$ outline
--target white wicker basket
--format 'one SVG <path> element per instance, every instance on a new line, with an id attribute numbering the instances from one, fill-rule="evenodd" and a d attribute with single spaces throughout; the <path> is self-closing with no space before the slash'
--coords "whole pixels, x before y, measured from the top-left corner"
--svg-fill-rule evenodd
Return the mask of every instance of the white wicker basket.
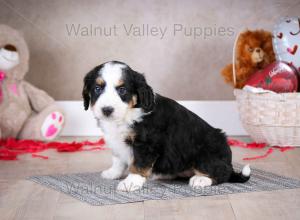
<path id="1" fill-rule="evenodd" d="M 237 102 L 241 120 L 244 127 L 254 141 L 267 143 L 273 146 L 300 146 L 300 93 L 290 93 L 270 94 L 272 93 L 256 94 L 235 88 L 234 92 Z"/>
<path id="2" fill-rule="evenodd" d="M 257 94 L 238 89 L 234 89 L 234 94 L 236 98 L 241 119 L 243 126 L 254 141 L 261 143 L 263 142 L 273 146 L 300 146 L 300 93 L 285 93 L 275 94 L 269 93 Z M 236 57 L 236 48 L 240 34 L 238 34 L 234 43 L 232 60 L 233 64 L 233 76 L 234 86 L 236 83 L 236 73 L 235 69 Z"/>

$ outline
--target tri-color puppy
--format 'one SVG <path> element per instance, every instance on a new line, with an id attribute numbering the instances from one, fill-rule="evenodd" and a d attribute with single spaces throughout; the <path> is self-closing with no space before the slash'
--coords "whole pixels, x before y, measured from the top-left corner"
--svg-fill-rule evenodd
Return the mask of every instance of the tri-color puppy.
<path id="1" fill-rule="evenodd" d="M 164 177 L 188 176 L 190 186 L 196 188 L 208 186 L 225 182 L 246 182 L 250 177 L 250 166 L 245 166 L 240 174 L 234 171 L 232 165 L 232 154 L 225 135 L 219 129 L 215 129 L 195 114 L 179 104 L 175 101 L 155 93 L 147 83 L 143 75 L 133 70 L 123 62 L 112 61 L 97 66 L 86 75 L 84 79 L 83 97 L 85 110 L 89 108 L 90 103 L 95 117 L 104 133 L 106 142 L 112 150 L 113 155 L 111 168 L 102 172 L 102 178 L 117 179 L 127 174 L 126 178 L 119 183 L 117 189 L 123 191 L 132 191 L 141 189 L 147 178 L 155 176 Z"/>

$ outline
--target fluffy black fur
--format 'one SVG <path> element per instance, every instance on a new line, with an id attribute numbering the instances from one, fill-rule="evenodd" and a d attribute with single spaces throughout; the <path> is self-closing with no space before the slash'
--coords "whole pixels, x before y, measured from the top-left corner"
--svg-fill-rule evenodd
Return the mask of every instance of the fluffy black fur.
<path id="1" fill-rule="evenodd" d="M 124 71 L 123 75 L 128 97 L 124 101 L 130 100 L 133 95 L 137 95 L 138 98 L 136 108 L 141 108 L 150 113 L 144 116 L 142 122 L 135 122 L 132 126 L 136 138 L 124 140 L 129 145 L 133 148 L 134 160 L 134 166 L 139 169 L 147 169 L 152 168 L 152 173 L 167 174 L 178 174 L 187 170 L 194 169 L 207 175 L 212 178 L 215 184 L 226 182 L 245 182 L 250 178 L 234 171 L 232 165 L 232 153 L 227 143 L 227 139 L 224 133 L 219 129 L 214 128 L 195 114 L 173 100 L 162 96 L 158 94 L 154 95 L 152 89 L 146 82 L 145 77 L 141 74 L 134 71 L 128 66 Z M 84 83 L 83 96 L 85 109 L 87 109 L 90 101 L 92 105 L 99 97 L 92 92 L 95 85 L 95 80 L 102 65 L 100 65 L 85 76 Z"/>
<path id="2" fill-rule="evenodd" d="M 136 135 L 134 142 L 130 143 L 133 148 L 134 154 L 134 166 L 141 168 L 145 168 L 153 166 L 152 172 L 164 174 L 177 174 L 192 168 L 206 174 L 214 180 L 216 184 L 226 182 L 245 182 L 250 178 L 244 176 L 239 173 L 235 173 L 232 167 L 232 154 L 227 142 L 226 136 L 222 133 L 220 129 L 215 129 L 195 114 L 171 99 L 161 96 L 157 94 L 155 98 L 155 102 L 153 110 L 151 114 L 144 116 L 143 121 L 134 124 L 133 128 Z"/>

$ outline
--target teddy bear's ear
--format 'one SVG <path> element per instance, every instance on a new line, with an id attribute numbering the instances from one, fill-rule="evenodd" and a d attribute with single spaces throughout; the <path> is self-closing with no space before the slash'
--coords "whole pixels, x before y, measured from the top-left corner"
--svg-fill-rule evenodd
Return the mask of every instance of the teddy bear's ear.
<path id="1" fill-rule="evenodd" d="M 270 32 L 263 30 L 259 30 L 258 32 L 260 36 L 263 41 L 267 41 L 272 40 L 272 34 Z"/>
<path id="2" fill-rule="evenodd" d="M 13 51 L 17 51 L 19 58 L 19 64 L 12 68 L 6 71 L 6 75 L 8 78 L 12 78 L 20 80 L 24 80 L 23 79 L 28 70 L 29 66 L 29 51 L 26 43 L 22 33 L 6 25 L 2 24 L 0 24 L 0 48 L 4 48 L 7 50 Z"/>
<path id="3" fill-rule="evenodd" d="M 239 37 L 236 43 L 237 44 L 236 47 L 235 54 L 236 52 L 235 58 L 236 56 L 235 65 L 239 66 L 242 65 L 244 65 L 246 63 L 248 63 L 248 57 L 246 57 L 244 51 L 247 44 L 246 39 L 249 34 L 248 31 L 243 33 L 239 36 Z"/>

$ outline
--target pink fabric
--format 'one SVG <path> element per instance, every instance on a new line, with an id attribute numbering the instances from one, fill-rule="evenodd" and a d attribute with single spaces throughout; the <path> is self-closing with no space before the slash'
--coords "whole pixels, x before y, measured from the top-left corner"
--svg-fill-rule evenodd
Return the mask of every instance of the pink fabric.
<path id="1" fill-rule="evenodd" d="M 47 130 L 46 135 L 46 137 L 50 137 L 54 135 L 54 133 L 55 135 L 58 129 L 53 125 L 50 125 Z"/>
<path id="2" fill-rule="evenodd" d="M 12 93 L 17 96 L 19 96 L 19 92 L 18 91 L 17 86 L 14 82 L 13 84 L 9 85 L 9 88 Z"/>
<path id="3" fill-rule="evenodd" d="M 2 85 L 2 81 L 4 81 L 5 77 L 5 73 L 1 71 L 0 72 L 0 104 L 2 102 L 3 98 Z"/>
<path id="4" fill-rule="evenodd" d="M 52 119 L 55 120 L 56 118 L 56 114 L 54 113 L 52 113 Z"/>

